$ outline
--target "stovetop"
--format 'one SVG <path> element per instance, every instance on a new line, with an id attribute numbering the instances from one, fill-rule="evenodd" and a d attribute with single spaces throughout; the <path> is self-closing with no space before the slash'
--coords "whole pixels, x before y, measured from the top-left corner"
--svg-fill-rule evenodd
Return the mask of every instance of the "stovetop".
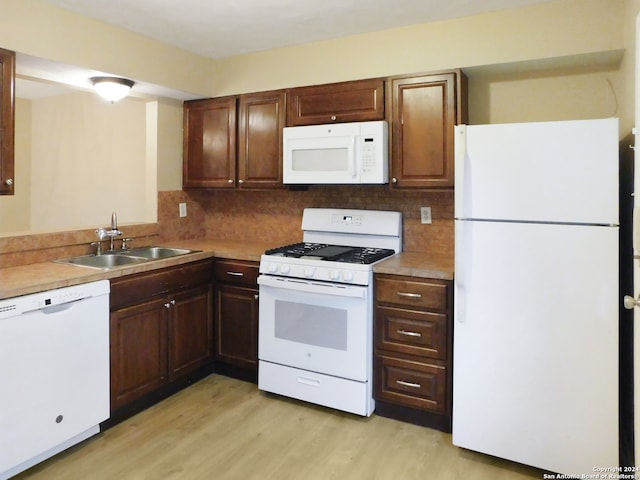
<path id="1" fill-rule="evenodd" d="M 264 255 L 280 257 L 287 257 L 314 260 L 319 260 L 357 264 L 371 264 L 396 253 L 393 249 L 336 245 L 317 243 L 302 242 L 271 249 L 266 251 Z"/>

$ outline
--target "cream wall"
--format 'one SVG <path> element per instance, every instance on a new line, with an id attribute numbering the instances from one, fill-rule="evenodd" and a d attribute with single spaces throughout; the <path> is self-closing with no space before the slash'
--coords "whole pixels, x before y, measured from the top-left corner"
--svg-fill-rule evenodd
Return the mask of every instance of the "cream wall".
<path id="1" fill-rule="evenodd" d="M 158 155 L 158 181 L 157 186 L 159 191 L 165 191 L 178 190 L 182 189 L 182 160 L 183 140 L 182 129 L 183 115 L 182 104 L 179 102 L 174 102 L 167 100 L 161 100 L 158 104 L 158 121 L 157 125 L 158 137 L 158 147 L 157 151 Z"/>
<path id="2" fill-rule="evenodd" d="M 70 65 L 76 65 L 155 84 L 206 96 L 212 94 L 213 61 L 144 37 L 123 29 L 114 27 L 54 6 L 42 0 L 0 0 L 0 44 L 4 48 Z"/>
<path id="3" fill-rule="evenodd" d="M 31 150 L 32 154 L 31 199 L 31 229 L 37 231 L 60 230 L 100 225 L 108 227 L 112 211 L 117 211 L 120 224 L 145 220 L 156 221 L 155 156 L 150 167 L 146 152 L 146 102 L 130 98 L 111 105 L 90 92 L 77 92 L 32 101 Z M 147 209 L 148 202 L 152 202 L 151 208 Z M 148 178 L 154 179 L 151 186 Z"/>
<path id="4" fill-rule="evenodd" d="M 622 26 L 626 0 L 560 0 L 534 6 L 377 32 L 228 58 L 216 62 L 215 95 L 223 95 L 302 85 L 308 85 L 354 79 L 433 70 L 517 63 L 619 50 L 624 48 L 624 38 Z"/>

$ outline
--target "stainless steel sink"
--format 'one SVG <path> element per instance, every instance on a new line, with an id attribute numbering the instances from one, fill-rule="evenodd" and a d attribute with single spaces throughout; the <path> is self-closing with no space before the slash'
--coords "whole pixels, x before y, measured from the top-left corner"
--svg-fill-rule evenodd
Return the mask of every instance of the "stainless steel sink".
<path id="1" fill-rule="evenodd" d="M 149 247 L 143 247 L 135 248 L 121 252 L 121 254 L 127 256 L 142 257 L 146 259 L 160 259 L 172 257 L 196 252 L 195 250 L 183 249 L 166 247 L 153 246 Z"/>
<path id="2" fill-rule="evenodd" d="M 57 263 L 63 263 L 99 269 L 107 270 L 118 267 L 143 263 L 155 260 L 163 259 L 197 252 L 200 250 L 194 250 L 165 247 L 152 246 L 150 247 L 142 247 L 121 251 L 104 253 L 100 255 L 86 255 L 64 259 L 54 260 Z"/>
<path id="3" fill-rule="evenodd" d="M 99 255 L 88 255 L 53 261 L 60 263 L 64 263 L 100 269 L 110 269 L 116 267 L 142 263 L 148 261 L 148 259 L 139 257 L 127 256 L 115 253 L 107 253 Z"/>

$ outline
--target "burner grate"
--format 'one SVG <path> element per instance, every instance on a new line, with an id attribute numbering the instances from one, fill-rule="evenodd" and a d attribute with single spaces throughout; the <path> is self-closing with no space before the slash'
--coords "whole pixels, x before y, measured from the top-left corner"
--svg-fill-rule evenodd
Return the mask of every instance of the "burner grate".
<path id="1" fill-rule="evenodd" d="M 271 249 L 266 251 L 265 255 L 299 258 L 308 257 L 319 260 L 358 264 L 370 264 L 394 254 L 396 252 L 392 249 L 388 249 L 367 247 L 358 247 L 334 245 L 315 243 L 302 242 Z"/>

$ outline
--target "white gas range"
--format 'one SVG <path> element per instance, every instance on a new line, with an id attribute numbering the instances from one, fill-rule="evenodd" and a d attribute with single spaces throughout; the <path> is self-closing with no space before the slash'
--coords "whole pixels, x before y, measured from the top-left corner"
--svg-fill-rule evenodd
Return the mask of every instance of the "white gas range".
<path id="1" fill-rule="evenodd" d="M 402 217 L 400 212 L 364 210 L 326 209 L 304 209 L 302 224 L 303 242 L 270 250 L 261 257 L 259 283 L 260 292 L 259 355 L 258 387 L 263 390 L 365 416 L 370 415 L 374 409 L 372 389 L 373 325 L 373 264 L 402 250 Z"/>

